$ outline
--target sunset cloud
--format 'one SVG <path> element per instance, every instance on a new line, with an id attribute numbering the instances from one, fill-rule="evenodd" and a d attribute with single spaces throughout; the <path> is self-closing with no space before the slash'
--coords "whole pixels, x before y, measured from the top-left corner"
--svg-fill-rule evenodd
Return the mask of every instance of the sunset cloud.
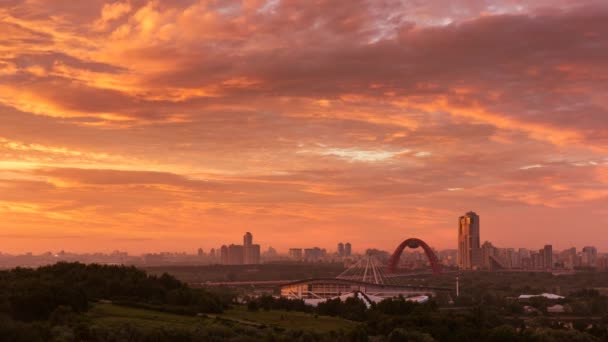
<path id="1" fill-rule="evenodd" d="M 0 226 L 5 233 L 0 252 L 56 248 L 82 250 L 124 248 L 135 252 L 218 247 L 250 229 L 265 246 L 292 248 L 294 233 L 305 247 L 320 243 L 309 231 L 327 234 L 323 247 L 331 248 L 347 234 L 356 249 L 366 247 L 393 248 L 400 239 L 417 235 L 438 248 L 455 248 L 455 219 L 465 211 L 475 210 L 483 217 L 482 238 L 494 240 L 496 245 L 517 247 L 523 233 L 530 248 L 550 242 L 558 248 L 594 243 L 593 237 L 607 226 L 608 176 L 608 99 L 608 7 L 604 1 L 373 1 L 218 1 L 94 0 L 83 2 L 60 0 L 13 0 L 0 3 L 0 215 L 8 218 Z M 578 235 L 547 241 L 547 237 L 576 225 Z M 549 217 L 542 226 L 535 223 L 539 214 Z"/>

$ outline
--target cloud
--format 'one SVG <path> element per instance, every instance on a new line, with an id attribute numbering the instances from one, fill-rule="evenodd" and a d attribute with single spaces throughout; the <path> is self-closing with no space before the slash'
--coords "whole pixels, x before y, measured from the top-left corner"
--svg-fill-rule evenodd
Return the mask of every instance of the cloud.
<path id="1" fill-rule="evenodd" d="M 603 1 L 434 1 L 430 2 L 376 1 L 217 1 L 93 0 L 77 4 L 67 0 L 13 0 L 0 3 L 0 104 L 0 209 L 13 233 L 48 236 L 56 229 L 67 236 L 90 235 L 110 246 L 119 241 L 147 241 L 155 248 L 193 248 L 200 243 L 216 247 L 246 227 L 283 248 L 293 243 L 293 235 L 323 232 L 331 241 L 349 231 L 354 244 L 391 248 L 403 235 L 424 234 L 441 247 L 453 247 L 454 218 L 473 207 L 483 215 L 485 236 L 506 238 L 500 231 L 529 235 L 529 243 L 541 245 L 552 232 L 574 224 L 584 225 L 579 238 L 590 240 L 608 220 L 604 209 L 608 182 L 605 171 L 608 129 L 605 89 L 608 72 L 608 9 Z M 561 219 L 539 228 L 533 222 L 539 213 Z M 523 219 L 516 227 L 504 223 L 505 212 Z M 586 213 L 584 223 L 571 221 L 570 210 Z"/>
<path id="2" fill-rule="evenodd" d="M 542 168 L 543 166 L 539 164 L 532 164 L 534 165 L 529 165 L 520 167 L 520 170 L 526 170 L 538 168 Z"/>
<path id="3" fill-rule="evenodd" d="M 407 149 L 399 151 L 384 151 L 380 150 L 376 151 L 360 150 L 353 148 L 339 149 L 341 148 L 328 148 L 326 149 L 322 149 L 318 151 L 314 151 L 302 150 L 297 152 L 302 153 L 314 153 L 322 155 L 330 156 L 334 156 L 348 160 L 354 161 L 367 162 L 374 162 L 385 161 L 401 154 L 411 152 Z"/>

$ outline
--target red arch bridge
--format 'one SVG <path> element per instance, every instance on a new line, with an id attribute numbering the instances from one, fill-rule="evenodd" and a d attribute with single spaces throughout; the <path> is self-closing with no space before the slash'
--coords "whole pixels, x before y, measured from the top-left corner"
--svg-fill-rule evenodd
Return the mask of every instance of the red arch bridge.
<path id="1" fill-rule="evenodd" d="M 414 249 L 420 247 L 423 249 L 430 263 L 434 275 L 441 274 L 441 265 L 437 257 L 430 247 L 423 241 L 419 239 L 415 238 L 411 238 L 402 242 L 396 249 L 390 258 L 388 262 L 388 268 L 387 266 L 388 273 L 395 273 L 400 260 L 402 254 L 405 248 L 410 248 Z"/>
<path id="2" fill-rule="evenodd" d="M 442 273 L 441 266 L 436 255 L 428 245 L 420 239 L 412 238 L 404 241 L 398 246 L 386 265 L 381 262 L 373 255 L 369 255 L 359 260 L 339 275 L 336 277 L 339 279 L 358 281 L 377 284 L 386 284 L 392 282 L 394 277 L 400 277 L 401 275 L 397 274 L 397 268 L 399 264 L 401 256 L 405 248 L 417 248 L 421 247 L 424 251 L 428 259 L 432 269 L 433 274 L 437 275 Z"/>

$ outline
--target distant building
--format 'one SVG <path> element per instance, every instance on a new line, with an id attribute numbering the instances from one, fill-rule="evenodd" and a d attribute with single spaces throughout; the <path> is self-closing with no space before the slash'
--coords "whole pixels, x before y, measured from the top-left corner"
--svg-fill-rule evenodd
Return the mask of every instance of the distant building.
<path id="1" fill-rule="evenodd" d="M 229 264 L 229 258 L 228 254 L 229 254 L 228 248 L 226 245 L 222 245 L 220 249 L 220 260 L 221 264 Z"/>
<path id="2" fill-rule="evenodd" d="M 289 251 L 289 257 L 292 259 L 300 261 L 303 257 L 303 252 L 302 248 L 290 248 Z"/>
<path id="3" fill-rule="evenodd" d="M 553 268 L 553 254 L 552 245 L 545 245 L 543 250 L 544 264 L 544 268 L 547 270 L 552 270 Z"/>
<path id="4" fill-rule="evenodd" d="M 479 216 L 474 212 L 469 212 L 459 218 L 458 239 L 458 264 L 461 269 L 469 270 L 478 268 L 482 266 L 482 251 L 480 247 L 480 223 Z"/>
<path id="5" fill-rule="evenodd" d="M 559 258 L 563 266 L 563 268 L 568 269 L 574 269 L 575 265 L 576 267 L 578 262 L 576 247 L 574 247 L 564 250 L 559 253 Z"/>
<path id="6" fill-rule="evenodd" d="M 510 268 L 520 268 L 521 266 L 520 262 L 519 253 L 514 250 L 516 249 L 512 248 L 508 248 L 506 249 L 507 255 L 507 259 Z"/>
<path id="7" fill-rule="evenodd" d="M 247 231 L 243 238 L 244 243 L 242 244 L 245 246 L 247 246 L 252 245 L 253 241 L 253 237 L 251 233 Z"/>
<path id="8" fill-rule="evenodd" d="M 487 241 L 486 240 L 481 247 L 482 253 L 482 264 L 484 268 L 490 269 L 491 267 L 491 257 L 495 256 L 496 252 L 496 248 L 493 246 L 491 242 Z"/>
<path id="9" fill-rule="evenodd" d="M 324 250 L 323 250 L 318 247 L 314 247 L 312 248 L 308 248 L 304 249 L 304 259 L 308 261 L 313 261 L 321 259 L 325 255 Z"/>
<path id="10" fill-rule="evenodd" d="M 338 242 L 337 249 L 337 254 L 340 256 L 344 256 L 345 252 L 345 248 L 343 243 L 341 241 L 339 244 Z"/>
<path id="11" fill-rule="evenodd" d="M 231 265 L 240 265 L 244 264 L 244 247 L 241 245 L 236 245 L 232 244 L 228 246 L 228 264 Z"/>
<path id="12" fill-rule="evenodd" d="M 199 248 L 197 252 L 197 254 L 199 257 L 203 257 L 205 254 L 204 255 L 204 250 L 201 248 Z"/>
<path id="13" fill-rule="evenodd" d="M 244 254 L 243 263 L 246 264 L 260 264 L 260 245 L 257 244 L 253 244 L 253 237 L 251 233 L 247 232 L 244 236 L 244 241 L 243 250 Z"/>
<path id="14" fill-rule="evenodd" d="M 253 244 L 248 246 L 244 246 L 244 263 L 247 264 L 259 264 L 260 262 L 260 245 L 256 244 Z"/>
<path id="15" fill-rule="evenodd" d="M 248 231 L 243 238 L 243 245 L 238 245 L 232 244 L 226 247 L 225 245 L 221 247 L 221 252 L 220 263 L 230 265 L 255 264 L 259 264 L 261 259 L 260 256 L 260 245 L 256 244 L 253 244 L 253 235 Z"/>
<path id="16" fill-rule="evenodd" d="M 597 269 L 603 271 L 604 271 L 608 270 L 608 256 L 603 256 L 597 259 Z"/>
<path id="17" fill-rule="evenodd" d="M 446 266 L 456 266 L 458 251 L 456 250 L 442 250 L 438 252 L 438 255 L 440 259 L 442 264 Z"/>
<path id="18" fill-rule="evenodd" d="M 597 265 L 597 250 L 595 247 L 591 246 L 587 246 L 582 249 L 582 265 L 588 267 L 596 267 Z"/>
<path id="19" fill-rule="evenodd" d="M 277 253 L 276 249 L 271 246 L 269 246 L 268 249 L 265 254 L 268 257 L 277 257 L 278 255 L 278 251 Z"/>
<path id="20" fill-rule="evenodd" d="M 540 270 L 545 269 L 545 265 L 544 250 L 542 249 L 537 252 L 533 252 L 531 255 L 532 264 L 532 268 L 535 269 Z"/>
<path id="21" fill-rule="evenodd" d="M 345 245 L 345 248 L 344 253 L 346 257 L 350 257 L 352 253 L 352 247 L 351 243 L 347 242 Z"/>

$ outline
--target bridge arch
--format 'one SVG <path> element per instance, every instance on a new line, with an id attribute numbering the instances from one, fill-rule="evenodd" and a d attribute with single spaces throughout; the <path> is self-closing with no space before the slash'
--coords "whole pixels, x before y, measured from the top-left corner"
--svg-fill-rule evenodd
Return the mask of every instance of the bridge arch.
<path id="1" fill-rule="evenodd" d="M 403 252 L 406 247 L 416 249 L 414 248 L 422 247 L 431 265 L 434 274 L 441 274 L 441 266 L 439 262 L 437 257 L 430 247 L 423 241 L 419 239 L 415 238 L 411 238 L 402 242 L 396 249 L 390 258 L 388 264 L 388 272 L 393 273 L 395 272 L 400 260 L 401 256 Z"/>

